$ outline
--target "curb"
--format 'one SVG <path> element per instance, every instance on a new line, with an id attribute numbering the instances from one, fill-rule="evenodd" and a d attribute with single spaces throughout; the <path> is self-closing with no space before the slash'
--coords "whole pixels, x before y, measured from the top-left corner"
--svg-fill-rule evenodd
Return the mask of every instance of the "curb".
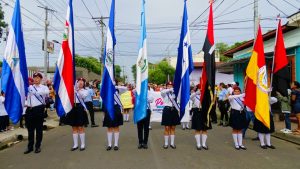
<path id="1" fill-rule="evenodd" d="M 283 140 L 299 145 L 300 145 L 300 137 L 298 136 L 296 136 L 292 134 L 288 134 L 277 131 L 275 131 L 272 135 L 272 136 L 280 139 Z"/>

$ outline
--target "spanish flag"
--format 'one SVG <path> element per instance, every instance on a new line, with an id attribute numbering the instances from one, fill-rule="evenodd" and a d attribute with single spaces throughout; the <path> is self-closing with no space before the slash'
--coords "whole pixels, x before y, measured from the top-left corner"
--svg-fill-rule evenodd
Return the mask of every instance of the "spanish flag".
<path id="1" fill-rule="evenodd" d="M 264 50 L 263 39 L 260 24 L 259 26 L 257 36 L 255 41 L 253 50 L 252 55 L 248 64 L 246 72 L 245 100 L 244 103 L 253 111 L 255 112 L 255 117 L 260 121 L 267 127 L 270 128 L 270 108 L 268 92 L 268 84 L 267 71 L 265 61 Z"/>

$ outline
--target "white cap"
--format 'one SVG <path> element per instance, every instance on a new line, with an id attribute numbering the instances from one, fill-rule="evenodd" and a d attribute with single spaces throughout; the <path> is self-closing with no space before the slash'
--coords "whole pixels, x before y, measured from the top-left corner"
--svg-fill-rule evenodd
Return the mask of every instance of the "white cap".
<path id="1" fill-rule="evenodd" d="M 236 85 L 236 83 L 234 82 L 229 83 L 232 85 Z"/>

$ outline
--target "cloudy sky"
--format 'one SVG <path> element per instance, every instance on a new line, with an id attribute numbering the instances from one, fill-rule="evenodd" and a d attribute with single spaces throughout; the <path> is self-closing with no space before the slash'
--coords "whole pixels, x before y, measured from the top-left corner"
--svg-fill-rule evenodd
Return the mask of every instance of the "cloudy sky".
<path id="1" fill-rule="evenodd" d="M 150 62 L 156 62 L 170 55 L 176 57 L 179 37 L 184 0 L 146 0 L 146 13 L 148 40 L 148 57 Z M 49 14 L 50 28 L 48 40 L 54 40 L 61 41 L 64 28 L 63 22 L 65 18 L 68 0 L 21 0 L 23 25 L 27 58 L 27 62 L 29 66 L 43 65 L 42 40 L 44 36 L 44 25 L 45 11 L 37 6 L 47 6 L 56 11 Z M 216 0 L 214 4 L 215 42 L 224 42 L 230 44 L 240 41 L 252 39 L 254 35 L 253 10 L 253 0 Z M 138 49 L 141 0 L 116 0 L 116 36 L 117 40 L 116 55 L 116 63 L 125 67 L 125 72 L 132 80 L 131 70 L 131 66 L 136 62 Z M 73 0 L 75 29 L 75 39 L 76 53 L 85 56 L 91 56 L 99 58 L 100 54 L 101 40 L 101 34 L 99 26 L 95 23 L 92 17 L 108 16 L 111 2 L 111 0 Z M 275 18 L 279 13 L 283 18 L 283 23 L 286 24 L 286 17 L 298 11 L 300 7 L 300 0 L 258 0 L 259 12 L 263 33 L 276 28 L 276 22 Z M 187 2 L 193 52 L 195 54 L 201 50 L 205 36 L 208 13 L 207 9 L 209 5 L 208 0 L 188 0 Z M 8 24 L 11 19 L 15 0 L 0 0 L 3 9 L 5 13 L 5 19 Z M 50 65 L 54 65 L 55 61 L 57 60 L 60 46 L 56 43 L 54 54 L 50 54 Z M 0 59 L 2 60 L 5 47 L 5 43 L 1 41 L 0 46 Z"/>

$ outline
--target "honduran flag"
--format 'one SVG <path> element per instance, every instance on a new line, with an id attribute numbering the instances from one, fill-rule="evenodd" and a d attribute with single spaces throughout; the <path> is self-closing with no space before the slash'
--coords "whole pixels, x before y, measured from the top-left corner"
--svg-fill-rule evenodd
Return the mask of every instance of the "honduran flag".
<path id="1" fill-rule="evenodd" d="M 2 73 L 2 87 L 1 85 L 2 90 L 5 94 L 5 100 L 4 105 L 7 112 L 9 116 L 13 123 L 17 123 L 22 115 L 26 97 L 28 92 L 28 77 L 25 50 L 23 34 L 22 29 L 22 24 L 20 6 L 20 1 L 16 0 L 15 6 L 10 28 L 3 60 Z"/>
<path id="2" fill-rule="evenodd" d="M 63 35 L 63 39 L 59 56 L 56 67 L 54 78 L 54 88 L 56 92 L 56 108 L 58 116 L 63 116 L 71 111 L 74 106 L 74 94 L 75 72 L 75 57 L 74 36 L 74 32 L 73 13 L 72 0 L 69 0 L 65 25 L 65 31 Z"/>
<path id="3" fill-rule="evenodd" d="M 114 25 L 115 19 L 114 21 L 115 13 L 115 0 L 112 0 L 110 13 L 108 29 L 107 30 L 107 36 L 105 49 L 103 58 L 104 62 L 104 73 L 103 73 L 101 90 L 100 94 L 103 101 L 104 108 L 108 113 L 111 119 L 114 120 L 114 95 L 116 91 L 115 85 L 114 72 L 114 60 L 115 50 L 116 40 L 114 30 Z"/>
<path id="4" fill-rule="evenodd" d="M 177 63 L 176 68 L 174 83 L 174 90 L 176 98 L 176 99 L 180 104 L 180 120 L 183 117 L 187 108 L 190 97 L 190 77 L 189 79 L 190 74 L 193 70 L 193 64 L 192 51 L 191 44 L 189 27 L 188 22 L 188 16 L 186 4 L 186 0 L 184 2 L 184 9 L 183 16 L 181 33 L 179 46 L 178 51 Z"/>
<path id="5" fill-rule="evenodd" d="M 146 45 L 147 39 L 146 30 L 145 9 L 145 0 L 142 0 L 141 24 L 141 36 L 139 48 L 139 54 L 137 59 L 136 68 L 136 96 L 135 100 L 134 117 L 134 123 L 136 123 L 145 118 L 147 114 L 147 105 L 148 85 L 148 70 L 147 49 L 147 43 Z"/>
<path id="6" fill-rule="evenodd" d="M 251 57 L 246 70 L 246 76 L 245 95 L 245 99 L 244 101 L 245 105 L 255 112 L 255 117 L 267 127 L 270 128 L 270 106 L 268 92 L 269 91 L 268 84 L 267 72 L 264 53 L 264 46 L 262 34 L 260 24 L 259 26 L 256 39 L 254 43 L 254 46 Z"/>
<path id="7" fill-rule="evenodd" d="M 206 121 L 206 125 L 209 126 L 209 122 L 210 118 L 209 115 L 212 110 L 212 109 L 214 102 L 213 103 L 214 95 L 216 70 L 215 57 L 215 53 L 214 34 L 213 15 L 213 11 L 212 0 L 210 2 L 210 8 L 208 22 L 207 33 L 203 48 L 204 56 L 204 60 L 201 79 L 200 82 L 201 96 L 200 100 L 201 100 L 202 111 L 205 115 L 207 117 Z"/>

